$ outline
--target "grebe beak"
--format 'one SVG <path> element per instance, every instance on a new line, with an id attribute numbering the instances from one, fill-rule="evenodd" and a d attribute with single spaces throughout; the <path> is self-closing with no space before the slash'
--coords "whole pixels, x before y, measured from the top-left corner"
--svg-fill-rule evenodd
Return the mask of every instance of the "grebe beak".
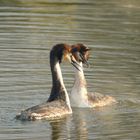
<path id="1" fill-rule="evenodd" d="M 70 59 L 71 57 L 71 63 L 77 70 L 82 71 L 78 68 L 81 67 L 82 68 L 74 58 L 71 54 Z"/>
<path id="2" fill-rule="evenodd" d="M 80 52 L 80 55 L 79 55 L 83 63 L 86 64 L 87 67 L 89 67 L 89 64 L 82 54 Z"/>

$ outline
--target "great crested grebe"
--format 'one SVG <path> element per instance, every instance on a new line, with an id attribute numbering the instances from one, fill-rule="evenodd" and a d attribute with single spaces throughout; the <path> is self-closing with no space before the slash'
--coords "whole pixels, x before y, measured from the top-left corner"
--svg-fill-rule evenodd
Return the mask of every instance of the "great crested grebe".
<path id="1" fill-rule="evenodd" d="M 54 46 L 50 52 L 50 64 L 52 75 L 52 87 L 50 96 L 46 102 L 32 107 L 27 109 L 23 111 L 21 111 L 21 113 L 16 116 L 17 119 L 24 120 L 28 120 L 47 119 L 52 119 L 58 117 L 60 117 L 66 114 L 70 114 L 72 113 L 72 109 L 71 109 L 69 97 L 63 81 L 62 75 L 60 67 L 60 64 L 63 59 L 66 60 L 66 59 L 69 60 L 72 65 L 76 67 L 76 63 L 73 59 L 72 61 L 72 56 L 70 52 L 71 51 L 71 47 L 69 45 L 65 44 L 58 44 Z"/>
<path id="2" fill-rule="evenodd" d="M 84 74 L 83 68 L 83 64 L 81 63 L 86 63 L 88 65 L 87 61 L 89 56 L 89 51 L 90 49 L 82 44 L 77 44 L 72 46 L 72 53 L 79 65 L 78 64 L 76 69 L 75 70 L 75 81 L 72 89 L 71 92 L 70 96 L 71 106 L 76 107 L 99 107 L 111 104 L 111 103 L 116 102 L 114 98 L 110 96 L 106 95 L 103 95 L 99 93 L 88 93 L 87 91 L 86 80 Z"/>

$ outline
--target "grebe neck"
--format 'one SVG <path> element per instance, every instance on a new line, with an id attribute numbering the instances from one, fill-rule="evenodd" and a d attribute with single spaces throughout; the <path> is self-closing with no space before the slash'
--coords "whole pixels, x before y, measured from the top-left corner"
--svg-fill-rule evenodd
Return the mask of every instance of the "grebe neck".
<path id="1" fill-rule="evenodd" d="M 71 96 L 70 94 L 71 101 L 71 105 L 77 107 L 82 107 L 80 106 L 84 107 L 88 107 L 89 106 L 88 99 L 88 95 L 87 91 L 86 82 L 83 70 L 82 62 L 80 63 L 79 64 L 78 69 L 74 68 L 75 72 L 75 81 L 71 91 Z"/>
<path id="2" fill-rule="evenodd" d="M 61 100 L 65 102 L 66 102 L 67 106 L 68 104 L 69 109 L 71 109 L 70 104 L 70 102 L 68 94 L 64 84 L 61 70 L 59 61 L 57 57 L 55 57 L 55 56 L 52 51 L 50 54 L 50 64 L 52 75 L 52 87 L 50 96 L 48 100 L 48 102 L 50 102 L 56 100 Z"/>
<path id="3" fill-rule="evenodd" d="M 75 83 L 78 82 L 80 86 L 85 87 L 86 87 L 86 80 L 84 75 L 83 66 L 82 62 L 80 62 L 78 68 L 79 69 L 78 71 L 75 67 L 74 69 L 75 73 Z"/>

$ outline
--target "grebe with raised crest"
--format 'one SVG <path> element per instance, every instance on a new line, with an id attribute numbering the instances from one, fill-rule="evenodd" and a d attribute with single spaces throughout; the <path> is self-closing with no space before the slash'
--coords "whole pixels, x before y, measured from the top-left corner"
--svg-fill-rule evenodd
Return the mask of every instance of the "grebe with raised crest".
<path id="1" fill-rule="evenodd" d="M 83 64 L 81 63 L 86 63 L 88 65 L 87 61 L 89 56 L 89 51 L 90 49 L 82 44 L 77 44 L 72 46 L 72 53 L 74 57 L 78 63 L 77 68 L 74 68 L 75 72 L 75 81 L 71 91 L 70 96 L 71 106 L 76 107 L 99 107 L 107 105 L 114 103 L 116 103 L 116 100 L 112 97 L 108 95 L 104 95 L 99 93 L 88 93 L 86 84 L 87 86 L 86 80 L 84 74 L 83 68 Z"/>
<path id="2" fill-rule="evenodd" d="M 59 117 L 61 117 L 67 114 L 71 114 L 72 113 L 72 109 L 71 109 L 69 97 L 63 81 L 63 79 L 61 71 L 60 64 L 62 60 L 69 60 L 69 61 L 74 67 L 78 67 L 76 65 L 77 63 L 72 59 L 71 52 L 71 48 L 69 45 L 65 44 L 58 44 L 54 46 L 50 52 L 50 64 L 52 75 L 52 86 L 51 93 L 47 101 L 46 102 L 32 107 L 22 111 L 16 117 L 17 119 L 22 120 L 29 120 L 48 119 L 53 119 Z"/>

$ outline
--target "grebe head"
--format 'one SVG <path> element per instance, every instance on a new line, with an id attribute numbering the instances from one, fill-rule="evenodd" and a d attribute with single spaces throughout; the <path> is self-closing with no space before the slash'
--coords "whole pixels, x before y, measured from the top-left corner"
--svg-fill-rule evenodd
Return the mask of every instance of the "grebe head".
<path id="1" fill-rule="evenodd" d="M 76 69 L 78 64 L 77 62 L 75 58 L 75 57 L 72 56 L 71 47 L 70 45 L 64 44 L 58 44 L 54 46 L 51 51 L 50 56 L 50 61 L 52 58 L 53 60 L 55 55 L 55 59 L 57 59 L 59 62 L 60 64 L 63 60 L 64 61 L 68 60 Z"/>
<path id="2" fill-rule="evenodd" d="M 77 62 L 81 62 L 87 65 L 88 67 L 89 65 L 87 61 L 89 57 L 89 51 L 90 49 L 84 45 L 82 44 L 75 44 L 77 45 L 72 45 L 72 51 L 71 49 L 72 54 Z"/>

